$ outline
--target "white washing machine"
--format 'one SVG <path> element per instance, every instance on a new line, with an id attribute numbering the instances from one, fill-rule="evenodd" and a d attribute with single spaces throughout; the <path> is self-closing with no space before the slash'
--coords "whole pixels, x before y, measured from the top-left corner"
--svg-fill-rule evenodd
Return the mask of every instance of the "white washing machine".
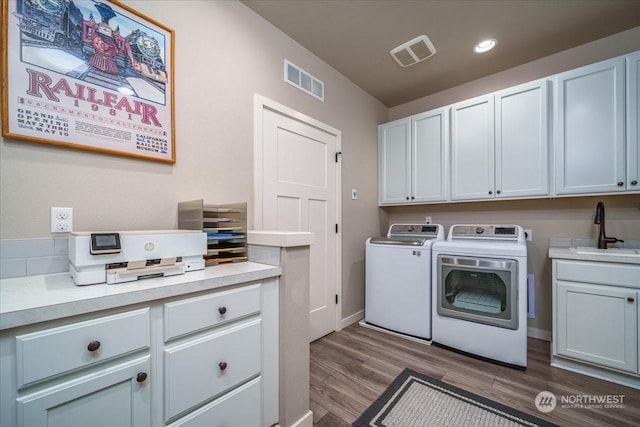
<path id="1" fill-rule="evenodd" d="M 527 248 L 523 229 L 517 225 L 479 225 L 455 225 L 450 228 L 447 240 L 436 242 L 432 248 L 432 281 L 433 287 L 432 308 L 433 312 L 432 331 L 433 343 L 518 368 L 525 368 L 527 364 Z"/>
<path id="2" fill-rule="evenodd" d="M 365 277 L 365 324 L 377 327 L 401 334 L 427 340 L 431 340 L 431 248 L 433 242 L 445 239 L 443 226 L 436 224 L 392 224 L 389 229 L 386 237 L 377 237 L 366 239 Z"/>

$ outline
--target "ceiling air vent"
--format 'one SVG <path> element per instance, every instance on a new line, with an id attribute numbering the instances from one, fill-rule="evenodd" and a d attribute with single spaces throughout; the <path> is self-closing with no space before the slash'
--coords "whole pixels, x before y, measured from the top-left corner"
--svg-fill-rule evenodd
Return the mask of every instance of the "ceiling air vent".
<path id="1" fill-rule="evenodd" d="M 284 64 L 284 80 L 288 83 L 309 94 L 322 101 L 324 101 L 324 83 L 294 64 L 285 59 Z"/>
<path id="2" fill-rule="evenodd" d="M 425 35 L 421 35 L 395 48 L 390 51 L 391 56 L 403 67 L 407 67 L 418 63 L 432 56 L 437 52 L 429 38 Z"/>

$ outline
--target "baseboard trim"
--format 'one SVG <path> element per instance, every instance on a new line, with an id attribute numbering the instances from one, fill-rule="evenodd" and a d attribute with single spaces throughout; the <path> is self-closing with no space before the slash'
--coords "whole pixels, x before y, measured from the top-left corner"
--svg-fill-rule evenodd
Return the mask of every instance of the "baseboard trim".
<path id="1" fill-rule="evenodd" d="M 528 329 L 527 327 L 527 336 L 533 338 L 539 339 L 547 341 L 551 341 L 551 332 L 549 331 L 529 327 Z"/>
<path id="2" fill-rule="evenodd" d="M 364 310 L 361 310 L 345 318 L 341 319 L 340 324 L 340 329 L 343 329 L 353 324 L 358 322 L 363 319 L 364 319 Z"/>
<path id="3" fill-rule="evenodd" d="M 311 410 L 309 410 L 305 415 L 289 427 L 313 427 L 313 414 Z"/>

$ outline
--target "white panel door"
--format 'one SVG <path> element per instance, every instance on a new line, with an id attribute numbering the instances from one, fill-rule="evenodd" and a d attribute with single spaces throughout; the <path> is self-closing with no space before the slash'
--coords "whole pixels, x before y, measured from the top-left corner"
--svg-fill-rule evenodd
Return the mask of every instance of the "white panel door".
<path id="1" fill-rule="evenodd" d="M 337 171 L 336 154 L 339 136 L 304 121 L 264 108 L 263 113 L 263 166 L 262 228 L 268 230 L 313 232 L 315 236 L 310 252 L 310 342 L 336 330 L 337 248 L 336 226 L 338 222 L 336 205 L 337 191 L 336 187 Z"/>

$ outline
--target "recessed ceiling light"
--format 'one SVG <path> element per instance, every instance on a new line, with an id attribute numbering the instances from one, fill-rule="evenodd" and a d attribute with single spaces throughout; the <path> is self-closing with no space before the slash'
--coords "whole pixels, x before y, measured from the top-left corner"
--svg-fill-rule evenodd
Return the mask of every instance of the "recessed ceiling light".
<path id="1" fill-rule="evenodd" d="M 497 42 L 497 40 L 493 39 L 488 39 L 482 41 L 475 45 L 474 49 L 473 49 L 475 53 L 484 53 L 492 49 L 496 46 Z"/>

